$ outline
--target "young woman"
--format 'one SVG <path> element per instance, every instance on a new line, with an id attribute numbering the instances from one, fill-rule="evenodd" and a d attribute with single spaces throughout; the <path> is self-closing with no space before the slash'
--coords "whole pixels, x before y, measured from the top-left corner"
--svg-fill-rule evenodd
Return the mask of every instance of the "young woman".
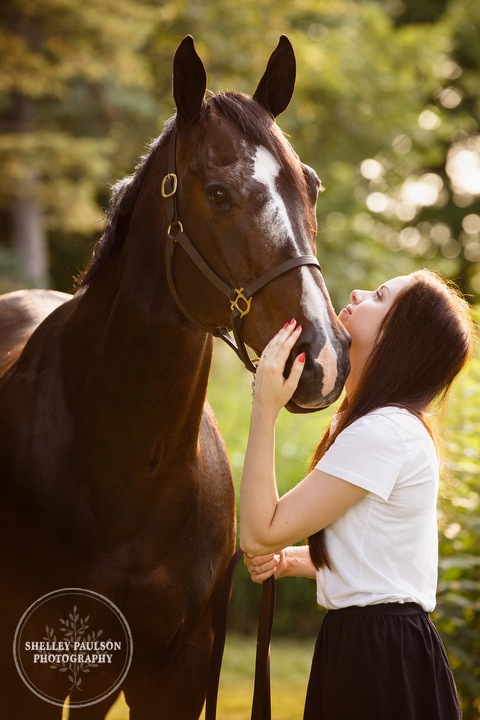
<path id="1" fill-rule="evenodd" d="M 265 348 L 258 367 L 249 435 L 240 492 L 241 544 L 253 581 L 262 582 L 271 575 L 316 577 L 318 603 L 328 609 L 317 640 L 306 699 L 304 720 L 459 720 L 461 713 L 453 677 L 440 639 L 428 615 L 435 605 L 438 555 L 436 505 L 439 477 L 437 455 L 428 413 L 432 402 L 445 394 L 471 354 L 474 330 L 467 303 L 456 290 L 433 273 L 424 270 L 390 280 L 373 292 L 354 290 L 349 305 L 338 315 L 351 337 L 351 370 L 345 386 L 346 397 L 314 454 L 310 473 L 282 498 L 277 493 L 274 463 L 274 429 L 278 413 L 295 391 L 306 357 L 298 355 L 286 380 L 283 375 L 286 360 L 302 331 L 294 320 L 284 326 Z M 309 545 L 291 546 L 308 537 Z"/>

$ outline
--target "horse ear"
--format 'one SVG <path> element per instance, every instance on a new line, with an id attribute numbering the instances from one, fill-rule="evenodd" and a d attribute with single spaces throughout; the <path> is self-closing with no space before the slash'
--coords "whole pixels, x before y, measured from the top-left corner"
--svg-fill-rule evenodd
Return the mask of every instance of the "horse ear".
<path id="1" fill-rule="evenodd" d="M 293 48 L 288 38 L 282 35 L 276 48 L 269 59 L 266 70 L 253 96 L 259 102 L 276 117 L 285 110 L 289 103 L 293 94 L 296 75 L 296 63 Z"/>
<path id="2" fill-rule="evenodd" d="M 207 78 L 204 66 L 194 47 L 193 36 L 187 35 L 181 42 L 175 53 L 173 65 L 173 94 L 177 109 L 177 115 L 185 124 L 197 118 L 200 113 L 203 104 L 206 88 Z"/>

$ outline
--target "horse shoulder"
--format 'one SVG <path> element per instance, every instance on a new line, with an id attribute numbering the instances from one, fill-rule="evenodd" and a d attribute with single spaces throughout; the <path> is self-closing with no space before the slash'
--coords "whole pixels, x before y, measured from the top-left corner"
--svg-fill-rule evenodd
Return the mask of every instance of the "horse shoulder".
<path id="1" fill-rule="evenodd" d="M 200 443 L 203 439 L 208 441 L 204 444 L 212 448 L 213 454 L 220 457 L 223 462 L 223 456 L 227 457 L 227 452 L 225 443 L 215 414 L 208 400 L 206 399 L 204 407 L 200 432 Z"/>
<path id="2" fill-rule="evenodd" d="M 11 292 L 0 296 L 0 377 L 4 374 L 19 356 L 32 333 L 51 312 L 73 297 L 69 294 L 51 290 L 31 289 Z"/>
<path id="3" fill-rule="evenodd" d="M 226 515 L 231 516 L 229 519 L 233 520 L 234 510 L 234 503 L 233 476 L 226 446 L 213 410 L 206 400 L 203 414 L 199 438 L 201 474 L 208 478 L 208 494 L 211 500 L 215 497 L 224 509 Z"/>

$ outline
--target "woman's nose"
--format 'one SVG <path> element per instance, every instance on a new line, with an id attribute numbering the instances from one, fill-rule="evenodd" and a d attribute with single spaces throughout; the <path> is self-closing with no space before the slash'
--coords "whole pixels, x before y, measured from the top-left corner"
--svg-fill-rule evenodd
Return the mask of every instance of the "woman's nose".
<path id="1" fill-rule="evenodd" d="M 364 290 L 354 289 L 350 295 L 351 300 L 353 305 L 359 304 L 372 295 L 373 295 L 373 292 L 366 291 Z"/>

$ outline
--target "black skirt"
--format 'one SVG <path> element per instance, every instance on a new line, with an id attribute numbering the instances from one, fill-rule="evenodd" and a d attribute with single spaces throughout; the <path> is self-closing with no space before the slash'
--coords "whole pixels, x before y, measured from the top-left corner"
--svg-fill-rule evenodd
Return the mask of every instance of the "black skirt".
<path id="1" fill-rule="evenodd" d="M 442 642 L 428 614 L 416 603 L 390 603 L 363 607 L 353 607 L 327 612 L 316 643 L 305 705 L 304 720 L 458 720 L 462 717 L 454 680 Z"/>

